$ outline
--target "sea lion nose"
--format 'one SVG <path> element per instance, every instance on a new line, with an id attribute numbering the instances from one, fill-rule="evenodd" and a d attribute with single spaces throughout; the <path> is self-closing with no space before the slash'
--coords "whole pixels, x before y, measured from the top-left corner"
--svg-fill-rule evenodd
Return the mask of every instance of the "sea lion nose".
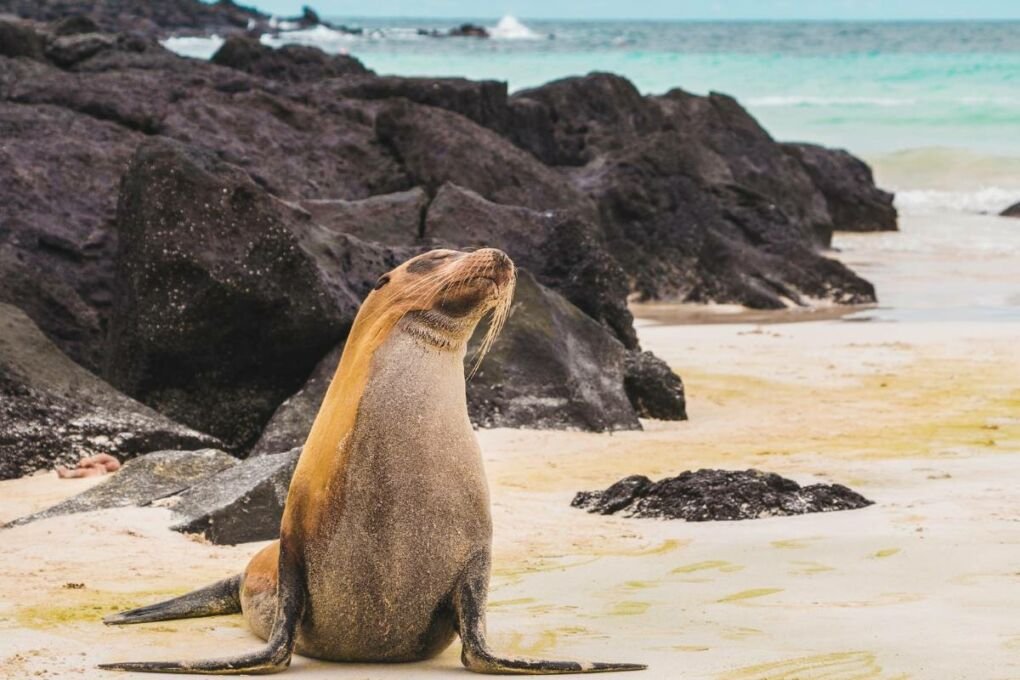
<path id="1" fill-rule="evenodd" d="M 493 248 L 484 249 L 489 253 L 493 263 L 497 267 L 502 269 L 513 268 L 513 263 L 509 256 L 501 250 Z"/>

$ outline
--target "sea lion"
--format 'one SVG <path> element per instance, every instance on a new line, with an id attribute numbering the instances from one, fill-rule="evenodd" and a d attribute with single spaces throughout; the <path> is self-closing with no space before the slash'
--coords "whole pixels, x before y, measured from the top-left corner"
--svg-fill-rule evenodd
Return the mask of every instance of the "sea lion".
<path id="1" fill-rule="evenodd" d="M 509 311 L 516 275 L 512 260 L 497 249 L 471 251 L 437 250 L 417 256 L 381 277 L 359 310 L 335 374 L 305 444 L 289 489 L 279 539 L 255 555 L 244 572 L 192 593 L 106 618 L 107 624 L 124 624 L 242 612 L 251 629 L 268 643 L 259 651 L 232 658 L 186 662 L 136 662 L 105 664 L 100 668 L 149 672 L 236 674 L 277 672 L 288 667 L 292 653 L 336 661 L 401 662 L 428 659 L 445 649 L 458 633 L 462 641 L 462 663 L 473 672 L 511 674 L 546 674 L 640 670 L 644 665 L 535 660 L 498 657 L 485 642 L 485 609 L 490 570 L 491 522 L 488 491 L 479 446 L 467 414 L 464 362 L 467 343 L 479 321 L 490 311 L 493 315 L 478 358 L 489 348 Z"/>

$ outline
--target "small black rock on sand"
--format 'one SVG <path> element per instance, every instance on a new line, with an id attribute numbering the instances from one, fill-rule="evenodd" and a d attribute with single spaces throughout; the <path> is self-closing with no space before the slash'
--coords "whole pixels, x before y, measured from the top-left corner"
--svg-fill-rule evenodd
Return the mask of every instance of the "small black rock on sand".
<path id="1" fill-rule="evenodd" d="M 847 487 L 837 484 L 815 484 L 801 487 L 797 482 L 774 473 L 768 473 L 753 469 L 742 471 L 704 469 L 696 471 L 689 471 L 655 482 L 642 475 L 635 475 L 624 478 L 602 491 L 582 491 L 577 494 L 570 505 L 604 515 L 620 513 L 626 517 L 677 519 L 691 521 L 738 520 L 863 508 L 874 503 Z"/>

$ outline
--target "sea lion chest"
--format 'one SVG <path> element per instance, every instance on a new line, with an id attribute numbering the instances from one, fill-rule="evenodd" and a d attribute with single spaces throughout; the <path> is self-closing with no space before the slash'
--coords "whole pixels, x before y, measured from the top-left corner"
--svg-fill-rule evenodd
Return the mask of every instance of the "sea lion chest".
<path id="1" fill-rule="evenodd" d="M 445 648 L 455 635 L 449 601 L 454 582 L 467 560 L 480 549 L 488 549 L 491 537 L 488 491 L 477 440 L 468 418 L 463 373 L 463 351 L 443 351 L 422 343 L 398 327 L 375 353 L 348 448 L 346 463 L 320 529 L 304 550 L 309 609 L 299 633 L 299 648 L 316 657 L 343 660 L 409 660 L 428 657 Z"/>

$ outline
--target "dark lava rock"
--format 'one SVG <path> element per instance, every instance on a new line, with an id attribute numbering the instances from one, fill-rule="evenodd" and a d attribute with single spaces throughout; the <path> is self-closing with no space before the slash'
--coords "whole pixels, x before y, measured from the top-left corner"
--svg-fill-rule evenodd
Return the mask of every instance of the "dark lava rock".
<path id="1" fill-rule="evenodd" d="M 503 132 L 509 125 L 507 82 L 491 80 L 469 80 L 465 78 L 428 78 L 385 76 L 350 76 L 321 84 L 317 94 L 326 96 L 370 100 L 404 98 L 416 103 L 443 109 L 457 113 L 483 126 Z"/>
<path id="2" fill-rule="evenodd" d="M 677 90 L 655 97 L 642 97 L 627 80 L 608 74 L 594 74 L 581 78 L 569 78 L 513 95 L 512 102 L 533 102 L 533 117 L 546 117 L 553 130 L 552 143 L 542 135 L 531 151 L 547 162 L 576 166 L 564 169 L 574 186 L 595 201 L 608 247 L 631 278 L 631 289 L 644 299 L 670 298 L 700 302 L 734 302 L 757 308 L 776 308 L 804 302 L 803 297 L 830 299 L 843 303 L 872 302 L 875 290 L 841 264 L 818 255 L 817 246 L 828 241 L 833 226 L 826 200 L 801 162 L 773 140 L 732 98 L 714 93 L 705 98 Z"/>
<path id="3" fill-rule="evenodd" d="M 453 28 L 448 31 L 447 35 L 451 37 L 465 37 L 488 38 L 489 36 L 487 29 L 479 25 L 469 23 L 465 23 Z"/>
<path id="4" fill-rule="evenodd" d="M 537 117 L 544 116 L 550 121 L 551 143 L 525 147 L 546 163 L 553 165 L 583 166 L 595 159 L 602 153 L 620 149 L 637 136 L 661 130 L 663 123 L 662 113 L 645 99 L 631 82 L 622 77 L 606 73 L 593 73 L 586 76 L 560 79 L 532 89 L 521 90 L 513 95 L 512 100 L 518 102 L 531 102 Z"/>
<path id="5" fill-rule="evenodd" d="M 485 427 L 530 427 L 542 429 L 576 429 L 594 431 L 640 429 L 640 424 L 624 389 L 624 379 L 627 350 L 614 336 L 558 294 L 544 287 L 526 270 L 519 270 L 514 302 L 505 327 L 467 386 L 469 413 L 473 422 Z M 473 343 L 468 352 L 467 363 L 471 366 L 477 345 Z"/>
<path id="6" fill-rule="evenodd" d="M 47 45 L 45 54 L 48 59 L 61 68 L 69 68 L 96 55 L 101 51 L 113 48 L 116 44 L 115 36 L 99 33 L 84 33 L 61 36 L 54 39 Z"/>
<path id="7" fill-rule="evenodd" d="M 104 31 L 132 31 L 155 35 L 166 35 L 172 33 L 190 33 L 194 34 L 225 33 L 268 28 L 269 16 L 239 5 L 232 0 L 219 0 L 215 3 L 198 0 L 54 0 L 0 0 L 0 14 L 8 13 L 42 22 L 57 21 L 69 16 L 81 17 L 90 21 Z"/>
<path id="8" fill-rule="evenodd" d="M 628 353 L 626 358 L 624 386 L 628 397 L 640 417 L 664 420 L 687 420 L 684 388 L 681 378 L 672 371 L 666 362 L 648 351 L 643 352 L 635 350 Z"/>
<path id="9" fill-rule="evenodd" d="M 336 199 L 305 200 L 300 202 L 301 207 L 307 210 L 315 222 L 337 233 L 346 233 L 362 239 L 395 246 L 416 244 L 419 240 L 423 228 L 422 221 L 429 203 L 429 197 L 420 187 L 406 191 L 379 195 L 355 201 Z"/>
<path id="10" fill-rule="evenodd" d="M 239 42 L 230 67 L 175 56 L 152 39 L 167 32 L 264 30 L 264 18 L 226 2 L 103 0 L 0 0 L 0 7 L 43 21 L 77 14 L 75 25 L 12 23 L 9 51 L 31 58 L 0 58 L 0 204 L 6 207 L 0 234 L 0 299 L 17 303 L 61 349 L 92 370 L 104 364 L 115 382 L 181 421 L 223 436 L 230 451 L 247 449 L 284 399 L 302 386 L 318 361 L 341 341 L 359 302 L 380 272 L 429 245 L 501 245 L 546 285 L 609 330 L 630 350 L 638 350 L 626 296 L 731 302 L 771 308 L 816 297 L 851 303 L 873 299 L 873 289 L 840 264 L 820 256 L 816 248 L 833 228 L 829 200 L 801 160 L 772 140 L 732 99 L 721 95 L 698 97 L 677 90 L 661 97 L 642 97 L 627 80 L 606 74 L 566 80 L 507 97 L 505 83 L 335 73 L 333 61 L 320 53 Z M 174 146 L 167 138 L 186 144 L 185 152 L 154 152 Z M 115 217 L 119 182 L 124 177 L 120 217 Z M 637 408 L 649 409 L 650 397 L 638 397 Z"/>
<path id="11" fill-rule="evenodd" d="M 257 39 L 246 36 L 230 36 L 211 58 L 212 63 L 270 79 L 293 82 L 316 81 L 340 76 L 371 73 L 358 59 L 345 55 L 330 55 L 315 47 L 295 44 L 288 44 L 277 49 L 264 45 Z"/>
<path id="12" fill-rule="evenodd" d="M 63 355 L 19 309 L 0 303 L 0 479 L 11 479 L 58 465 L 74 466 L 80 458 L 100 453 L 112 454 L 122 460 L 153 451 L 171 448 L 194 449 L 219 445 L 218 440 L 180 425 L 122 394 Z"/>
<path id="13" fill-rule="evenodd" d="M 338 367 L 343 346 L 339 345 L 326 355 L 318 364 L 304 386 L 280 405 L 264 428 L 258 441 L 249 454 L 249 457 L 270 455 L 297 447 L 302 446 L 310 431 L 329 385 Z"/>
<path id="14" fill-rule="evenodd" d="M 841 484 L 815 484 L 803 487 L 794 481 L 775 474 L 756 470 L 734 471 L 704 469 L 693 472 L 689 471 L 655 482 L 644 476 L 636 475 L 624 478 L 602 491 L 579 492 L 570 505 L 600 514 L 614 514 L 619 512 L 628 517 L 675 519 L 691 521 L 736 520 L 855 509 L 866 507 L 874 503 Z"/>
<path id="15" fill-rule="evenodd" d="M 843 150 L 827 148 L 811 144 L 783 144 L 784 148 L 801 161 L 817 187 L 825 197 L 834 228 L 838 231 L 897 231 L 897 212 L 893 205 L 893 195 L 876 187 L 870 166 Z"/>
<path id="16" fill-rule="evenodd" d="M 345 336 L 361 302 L 380 275 L 422 248 L 396 249 L 370 243 L 314 223 L 307 211 L 274 198 L 240 170 L 207 152 L 157 138 L 141 145 L 124 179 L 118 214 L 119 245 L 118 294 L 111 319 L 106 373 L 112 381 L 133 396 L 180 421 L 221 437 L 230 452 L 242 452 L 254 444 L 275 409 L 301 386 L 319 360 Z"/>
<path id="17" fill-rule="evenodd" d="M 432 107 L 397 101 L 384 108 L 376 117 L 376 132 L 379 139 L 399 158 L 414 182 L 434 194 L 446 181 L 471 190 L 491 201 L 541 210 L 570 207 L 576 209 L 587 204 L 587 200 L 559 173 L 543 164 L 530 154 L 518 148 L 495 132 L 453 112 Z"/>
<path id="18" fill-rule="evenodd" d="M 285 453 L 277 453 L 247 460 L 201 480 L 171 500 L 167 505 L 183 519 L 171 528 L 186 533 L 199 533 L 215 544 L 233 544 L 277 538 L 290 481 L 302 450 L 298 447 Z"/>
<path id="19" fill-rule="evenodd" d="M 46 41 L 29 23 L 6 17 L 0 15 L 0 56 L 13 58 L 22 57 L 39 60 L 43 59 Z"/>
<path id="20" fill-rule="evenodd" d="M 167 141 L 155 140 L 141 145 L 123 182 L 118 215 L 119 246 L 118 293 L 111 322 L 107 374 L 113 383 L 163 413 L 221 437 L 231 450 L 240 451 L 254 443 L 266 421 L 281 401 L 295 391 L 320 358 L 344 336 L 361 298 L 332 289 L 301 244 L 298 227 L 308 216 L 270 197 L 243 172 L 204 152 Z"/>
<path id="21" fill-rule="evenodd" d="M 1003 210 L 999 215 L 1001 216 L 1008 217 L 1020 218 L 1020 202 L 1012 205 Z"/>
<path id="22" fill-rule="evenodd" d="M 116 246 L 107 229 L 115 214 L 117 186 L 140 135 L 115 124 L 49 105 L 0 104 L 0 205 L 4 206 L 0 229 L 0 301 L 20 306 L 45 333 L 75 360 L 92 369 L 98 368 L 101 342 L 112 296 L 112 254 Z M 18 60 L 29 78 L 44 66 Z M 16 63 L 0 59 L 0 67 Z"/>
<path id="23" fill-rule="evenodd" d="M 119 471 L 110 475 L 105 481 L 75 496 L 45 510 L 12 521 L 8 526 L 22 525 L 33 521 L 63 515 L 119 507 L 149 505 L 156 501 L 176 494 L 200 481 L 237 465 L 239 461 L 225 453 L 212 448 L 192 451 L 158 451 L 127 462 Z"/>
<path id="24" fill-rule="evenodd" d="M 98 33 L 102 31 L 99 25 L 93 20 L 87 16 L 72 14 L 57 21 L 52 24 L 53 33 L 58 36 L 63 36 L 92 33 Z"/>

